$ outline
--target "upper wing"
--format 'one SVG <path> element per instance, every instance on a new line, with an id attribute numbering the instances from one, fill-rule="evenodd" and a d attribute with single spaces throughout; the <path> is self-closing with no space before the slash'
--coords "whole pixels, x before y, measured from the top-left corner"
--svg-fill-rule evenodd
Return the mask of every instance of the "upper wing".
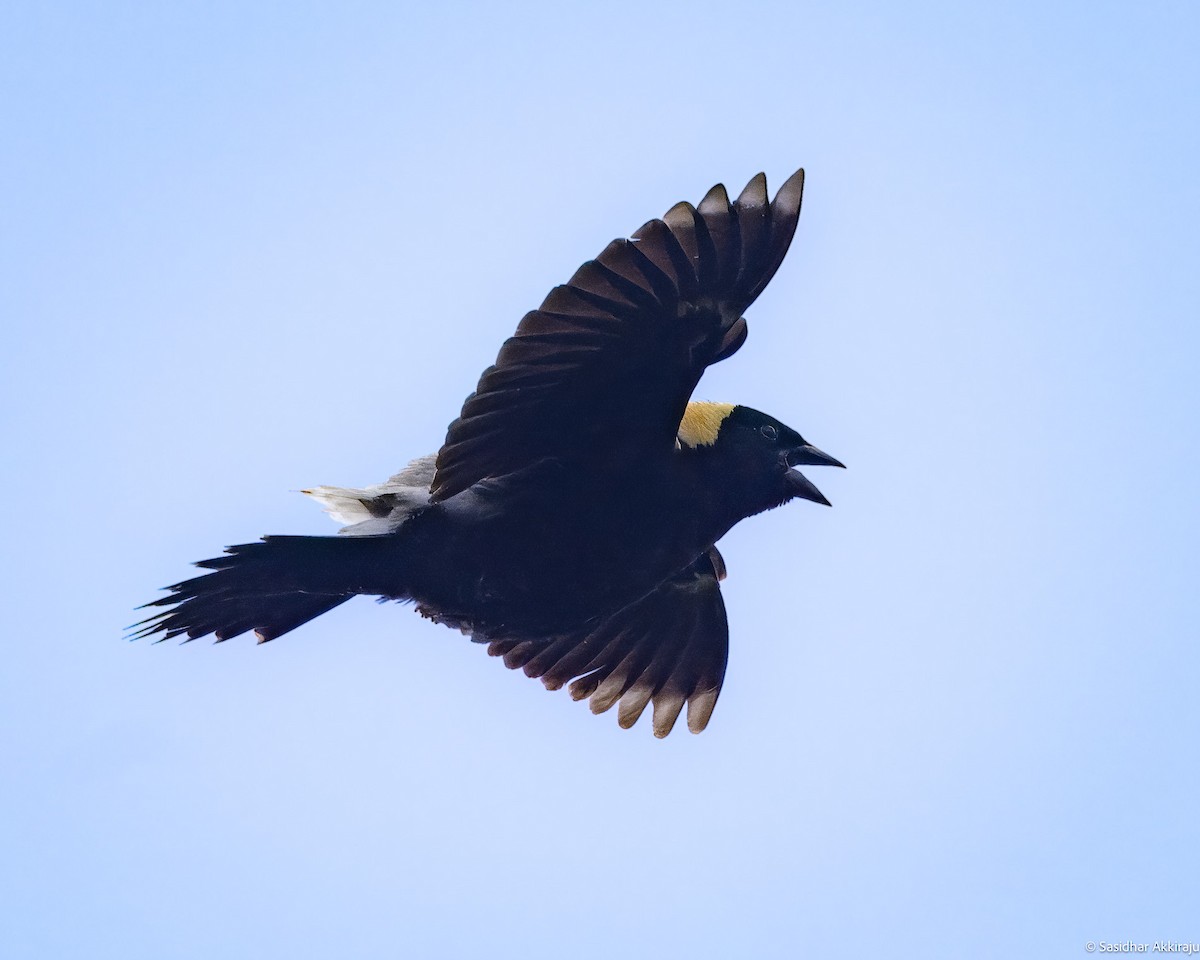
<path id="1" fill-rule="evenodd" d="M 630 240 L 614 240 L 596 259 L 583 264 L 567 284 L 553 288 L 539 309 L 526 314 L 450 427 L 437 460 L 432 499 L 444 500 L 486 477 L 503 475 L 546 456 L 587 464 L 633 462 L 651 452 L 671 449 L 688 399 L 705 368 L 735 352 L 747 336 L 743 312 L 766 286 L 784 258 L 798 222 L 804 178 L 802 169 L 789 178 L 770 202 L 764 174 L 756 175 L 732 204 L 722 184 L 711 188 L 697 208 L 683 202 L 639 229 Z"/>
<path id="2" fill-rule="evenodd" d="M 726 668 L 728 649 L 728 626 L 718 581 L 724 577 L 724 563 L 715 547 L 645 597 L 588 630 L 534 641 L 492 641 L 488 653 L 503 657 L 508 668 L 522 668 L 529 677 L 540 677 L 548 689 L 557 689 L 576 676 L 569 690 L 575 700 L 589 698 L 592 712 L 602 713 L 619 701 L 619 725 L 628 728 L 638 720 L 648 703 L 653 702 L 653 732 L 660 738 L 669 734 L 686 701 L 688 729 L 697 734 L 706 727 L 719 695 Z"/>

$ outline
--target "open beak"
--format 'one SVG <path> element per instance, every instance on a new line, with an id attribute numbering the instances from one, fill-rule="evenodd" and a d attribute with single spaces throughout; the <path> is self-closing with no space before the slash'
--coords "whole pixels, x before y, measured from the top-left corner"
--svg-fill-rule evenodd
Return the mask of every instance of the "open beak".
<path id="1" fill-rule="evenodd" d="M 813 465 L 834 466 L 844 468 L 844 464 L 810 444 L 804 444 L 788 451 L 786 461 L 789 467 L 800 465 Z M 828 506 L 832 505 L 817 488 L 799 470 L 789 469 L 786 475 L 787 482 L 798 497 Z"/>
<path id="2" fill-rule="evenodd" d="M 813 465 L 832 466 L 844 468 L 844 464 L 810 444 L 804 444 L 789 451 L 787 455 L 788 466 L 807 465 Z"/>

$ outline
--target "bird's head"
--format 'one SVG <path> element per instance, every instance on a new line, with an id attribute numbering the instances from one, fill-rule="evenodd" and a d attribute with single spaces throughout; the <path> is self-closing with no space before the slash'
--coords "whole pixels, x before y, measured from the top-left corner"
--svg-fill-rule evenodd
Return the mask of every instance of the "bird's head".
<path id="1" fill-rule="evenodd" d="M 829 500 L 795 467 L 813 465 L 845 467 L 842 463 L 807 442 L 798 432 L 765 413 L 740 405 L 716 403 L 692 402 L 688 406 L 677 434 L 681 448 L 693 450 L 729 481 L 731 492 L 749 498 L 746 508 L 754 513 L 798 497 L 829 506 Z"/>

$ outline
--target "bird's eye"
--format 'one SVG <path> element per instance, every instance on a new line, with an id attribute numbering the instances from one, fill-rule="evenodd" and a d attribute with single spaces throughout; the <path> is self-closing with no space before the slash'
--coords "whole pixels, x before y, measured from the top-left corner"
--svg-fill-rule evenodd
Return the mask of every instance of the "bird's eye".
<path id="1" fill-rule="evenodd" d="M 777 429 L 772 425 L 766 424 L 760 427 L 760 433 L 767 439 L 774 442 L 778 436 Z"/>

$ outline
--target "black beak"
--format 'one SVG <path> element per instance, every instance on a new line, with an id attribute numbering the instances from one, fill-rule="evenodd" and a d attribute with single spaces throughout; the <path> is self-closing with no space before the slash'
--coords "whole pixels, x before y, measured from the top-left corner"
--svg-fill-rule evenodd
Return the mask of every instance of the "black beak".
<path id="1" fill-rule="evenodd" d="M 844 464 L 810 444 L 804 444 L 789 451 L 787 455 L 788 466 L 807 465 L 813 465 L 832 466 L 844 468 Z"/>
<path id="2" fill-rule="evenodd" d="M 790 468 L 799 465 L 811 465 L 834 466 L 844 468 L 844 464 L 810 444 L 805 443 L 788 451 L 786 455 L 786 462 Z M 789 469 L 786 475 L 787 482 L 796 496 L 827 506 L 832 506 L 822 493 L 799 470 Z"/>
<path id="3" fill-rule="evenodd" d="M 795 496 L 828 506 L 832 505 L 811 481 L 796 469 L 789 469 L 785 476 L 785 480 Z"/>

